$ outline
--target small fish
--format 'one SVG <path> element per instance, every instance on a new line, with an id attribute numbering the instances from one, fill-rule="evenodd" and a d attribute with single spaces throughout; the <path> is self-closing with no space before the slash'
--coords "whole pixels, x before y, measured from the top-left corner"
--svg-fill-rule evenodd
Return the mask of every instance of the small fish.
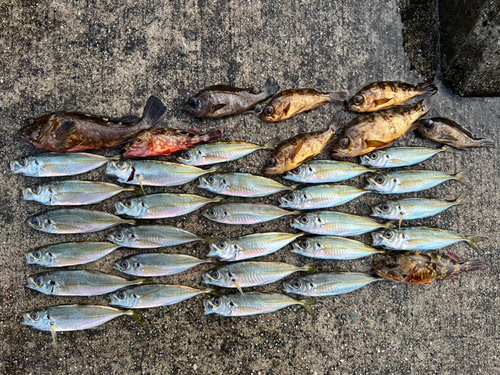
<path id="1" fill-rule="evenodd" d="M 205 210 L 202 215 L 208 219 L 216 222 L 228 224 L 240 224 L 247 225 L 265 222 L 279 218 L 288 215 L 298 215 L 301 213 L 297 211 L 288 211 L 272 205 L 247 203 L 224 203 Z"/>
<path id="2" fill-rule="evenodd" d="M 415 130 L 417 126 L 415 123 L 419 118 L 427 113 L 432 107 L 435 101 L 434 97 L 428 97 L 410 108 L 402 107 L 387 109 L 376 112 L 361 115 L 351 121 L 345 128 L 343 133 L 333 145 L 332 152 L 332 157 L 354 157 L 366 154 L 375 150 L 388 147 L 395 143 L 398 138 Z"/>
<path id="3" fill-rule="evenodd" d="M 369 192 L 370 191 L 355 188 L 355 187 L 344 185 L 318 185 L 309 187 L 292 191 L 279 198 L 280 202 L 282 208 L 287 208 L 300 210 L 317 209 L 333 207 L 343 204 Z"/>
<path id="4" fill-rule="evenodd" d="M 487 237 L 476 236 L 466 237 L 460 235 L 452 231 L 428 227 L 406 227 L 399 229 L 388 229 L 372 233 L 372 237 L 373 241 L 372 246 L 379 246 L 393 250 L 402 250 L 406 251 L 413 250 L 431 250 L 441 248 L 459 242 L 464 241 L 475 250 L 479 251 L 477 243 L 488 239 Z"/>
<path id="5" fill-rule="evenodd" d="M 319 92 L 315 89 L 305 88 L 303 89 L 289 89 L 278 93 L 264 109 L 260 115 L 260 120 L 268 122 L 276 122 L 285 120 L 303 112 L 319 108 L 329 103 L 337 105 L 343 106 L 344 102 L 347 97 L 347 92 Z"/>
<path id="6" fill-rule="evenodd" d="M 392 147 L 387 149 L 374 151 L 360 157 L 362 165 L 370 166 L 376 168 L 391 168 L 408 166 L 416 164 L 428 159 L 433 156 L 441 152 L 448 152 L 451 150 L 446 146 L 439 149 L 431 148 L 410 146 L 412 147 Z"/>
<path id="7" fill-rule="evenodd" d="M 209 190 L 214 193 L 232 196 L 247 197 L 258 197 L 270 195 L 285 190 L 293 190 L 296 186 L 286 186 L 276 181 L 269 178 L 254 175 L 246 173 L 221 173 L 219 174 L 212 174 L 208 176 L 203 176 L 199 178 L 200 184 L 198 187 Z"/>
<path id="8" fill-rule="evenodd" d="M 50 153 L 44 153 L 36 155 L 30 156 L 11 162 L 10 166 L 13 173 L 19 173 L 26 176 L 37 177 L 48 177 L 69 176 L 76 175 L 90 171 L 99 167 L 107 163 L 110 159 L 103 156 L 86 153 L 74 153 L 70 154 Z"/>
<path id="9" fill-rule="evenodd" d="M 107 236 L 107 240 L 108 240 L 122 247 L 139 248 L 145 249 L 148 248 L 156 248 L 174 246 L 200 240 L 204 240 L 191 232 L 176 227 L 165 225 L 141 225 L 119 230 Z"/>
<path id="10" fill-rule="evenodd" d="M 86 305 L 62 305 L 45 307 L 37 309 L 28 313 L 24 314 L 24 325 L 31 326 L 42 331 L 51 331 L 54 342 L 56 345 L 56 332 L 83 330 L 93 328 L 105 323 L 120 316 L 125 315 L 131 316 L 137 321 L 142 322 L 142 318 L 138 312 L 133 310 L 122 310 L 108 306 Z"/>
<path id="11" fill-rule="evenodd" d="M 70 296 L 94 296 L 109 293 L 128 286 L 149 283 L 149 280 L 145 279 L 127 280 L 120 277 L 92 270 L 62 270 L 39 274 L 28 276 L 28 282 L 27 287 L 47 295 Z"/>
<path id="12" fill-rule="evenodd" d="M 373 282 L 383 280 L 381 277 L 374 277 L 368 274 L 353 272 L 330 272 L 326 273 L 318 273 L 304 276 L 296 277 L 284 282 L 284 292 L 310 297 L 319 297 L 339 295 L 351 292 Z"/>
<path id="13" fill-rule="evenodd" d="M 215 257 L 227 262 L 231 262 L 258 257 L 270 254 L 284 247 L 297 238 L 305 234 L 301 232 L 297 234 L 273 232 L 267 233 L 257 233 L 234 238 L 211 238 L 207 239 L 210 250 L 207 257 Z"/>
<path id="14" fill-rule="evenodd" d="M 246 89 L 222 85 L 211 86 L 204 89 L 191 98 L 184 106 L 182 110 L 184 112 L 198 118 L 219 118 L 233 115 L 242 114 L 251 110 L 258 104 L 264 101 L 278 92 L 281 89 L 273 77 L 269 77 L 264 86 L 261 93 L 255 94 Z"/>
<path id="15" fill-rule="evenodd" d="M 166 111 L 164 104 L 156 97 L 150 96 L 146 104 L 142 117 L 128 116 L 118 119 L 111 119 L 74 112 L 52 113 L 33 119 L 28 119 L 18 133 L 17 141 L 50 151 L 61 152 L 73 152 L 91 149 L 104 149 L 120 147 L 142 131 L 151 128 L 159 121 Z"/>
<path id="16" fill-rule="evenodd" d="M 124 191 L 133 191 L 136 193 L 141 193 L 136 188 L 124 187 L 114 184 L 96 181 L 85 181 L 75 180 L 73 181 L 56 181 L 40 185 L 34 185 L 27 188 L 23 189 L 23 196 L 25 200 L 32 200 L 45 205 L 86 205 L 100 202 Z"/>
<path id="17" fill-rule="evenodd" d="M 143 285 L 122 290 L 110 294 L 111 301 L 110 304 L 123 308 L 138 309 L 150 308 L 170 305 L 175 304 L 201 294 L 213 294 L 215 290 L 209 289 L 204 289 L 204 290 L 178 285 L 155 284 L 153 285 Z"/>
<path id="18" fill-rule="evenodd" d="M 205 315 L 216 314 L 227 317 L 236 316 L 245 316 L 269 313 L 293 305 L 300 305 L 312 315 L 313 313 L 311 306 L 317 304 L 317 301 L 303 300 L 299 301 L 285 295 L 276 293 L 250 292 L 243 295 L 239 294 L 231 294 L 219 296 L 204 301 Z"/>
<path id="19" fill-rule="evenodd" d="M 371 112 L 389 108 L 403 104 L 410 99 L 423 94 L 427 94 L 434 95 L 437 91 L 437 87 L 433 84 L 434 78 L 430 78 L 425 81 L 415 86 L 404 82 L 394 82 L 388 81 L 372 83 L 364 87 L 351 98 L 346 104 L 346 108 L 351 111 L 358 112 Z"/>
<path id="20" fill-rule="evenodd" d="M 175 186 L 184 184 L 197 178 L 202 175 L 215 172 L 219 168 L 212 168 L 206 170 L 191 166 L 175 163 L 152 160 L 123 160 L 117 161 L 111 160 L 107 166 L 106 174 L 117 177 L 119 182 L 129 184 L 153 186 Z"/>
<path id="21" fill-rule="evenodd" d="M 137 223 L 133 220 L 126 220 L 106 212 L 73 208 L 71 209 L 60 209 L 49 211 L 33 216 L 25 221 L 30 227 L 43 232 L 59 234 L 88 233 L 103 230 L 121 224 L 127 224 L 134 225 Z"/>
<path id="22" fill-rule="evenodd" d="M 267 175 L 274 175 L 281 174 L 294 169 L 307 161 L 320 154 L 329 143 L 332 138 L 343 125 L 343 113 L 339 111 L 334 117 L 328 129 L 321 131 L 299 134 L 283 142 L 277 146 L 272 155 L 267 161 L 263 173 Z"/>
<path id="23" fill-rule="evenodd" d="M 379 228 L 393 228 L 395 225 L 389 222 L 385 223 L 379 223 L 371 219 L 359 216 L 344 213 L 329 211 L 318 211 L 303 215 L 291 221 L 291 226 L 305 232 L 322 235 L 353 236 L 370 232 Z"/>
<path id="24" fill-rule="evenodd" d="M 450 175 L 440 171 L 422 170 L 408 170 L 389 172 L 378 174 L 368 178 L 368 184 L 364 189 L 375 191 L 381 194 L 395 194 L 421 191 L 431 188 L 449 180 L 456 180 L 465 185 L 470 186 L 467 176 L 470 171 L 470 167 L 454 175 Z"/>
<path id="25" fill-rule="evenodd" d="M 376 254 L 385 254 L 387 251 L 380 249 L 376 249 L 361 242 L 346 238 L 334 236 L 314 236 L 301 239 L 293 243 L 293 248 L 291 252 L 304 256 L 319 259 L 326 259 L 345 260 L 356 259 Z"/>
<path id="26" fill-rule="evenodd" d="M 439 254 L 431 253 L 424 254 L 419 252 L 406 252 L 408 253 L 399 254 L 382 261 L 373 268 L 376 274 L 386 279 L 397 283 L 420 284 L 426 284 L 436 280 L 459 279 L 458 273 L 488 269 L 488 267 L 484 259 L 474 259 L 464 262 L 462 262 L 458 255 L 452 252 L 443 255 Z"/>
<path id="27" fill-rule="evenodd" d="M 466 148 L 477 148 L 481 147 L 490 148 L 495 148 L 495 141 L 488 139 L 476 139 L 470 132 L 454 121 L 444 118 L 437 117 L 439 118 L 424 119 L 416 123 L 418 127 L 418 132 L 425 137 L 433 141 L 443 144 L 449 145 L 459 149 Z"/>
<path id="28" fill-rule="evenodd" d="M 129 275 L 145 277 L 150 277 L 172 275 L 186 271 L 200 264 L 207 263 L 214 263 L 214 259 L 200 259 L 192 256 L 181 254 L 153 253 L 146 253 L 144 254 L 138 254 L 127 257 L 115 262 L 113 268 L 121 272 Z"/>
<path id="29" fill-rule="evenodd" d="M 180 216 L 194 211 L 210 203 L 220 202 L 223 200 L 219 198 L 212 199 L 190 194 L 182 194 L 160 193 L 134 198 L 129 198 L 121 202 L 117 202 L 115 205 L 117 215 L 127 215 L 131 217 L 142 219 L 156 219 Z"/>
<path id="30" fill-rule="evenodd" d="M 26 253 L 27 263 L 47 267 L 60 267 L 77 265 L 89 263 L 97 260 L 112 252 L 120 246 L 118 245 L 107 242 L 71 242 L 67 243 L 62 243 L 41 247 Z"/>
<path id="31" fill-rule="evenodd" d="M 292 181 L 306 183 L 324 183 L 337 182 L 353 178 L 362 174 L 369 172 L 377 172 L 377 170 L 365 167 L 361 165 L 354 163 L 330 160 L 313 160 L 295 168 L 285 174 L 283 178 Z"/>
<path id="32" fill-rule="evenodd" d="M 222 163 L 236 160 L 258 150 L 272 150 L 274 147 L 274 143 L 270 143 L 262 146 L 245 142 L 215 142 L 213 143 L 205 144 L 196 146 L 184 152 L 177 160 L 178 161 L 184 164 L 195 166 L 212 165 L 210 164 Z"/>
<path id="33" fill-rule="evenodd" d="M 159 128 L 141 132 L 138 137 L 133 140 L 124 147 L 125 151 L 123 158 L 131 158 L 146 157 L 164 155 L 168 155 L 172 153 L 190 148 L 199 143 L 211 142 L 221 138 L 224 135 L 221 129 L 215 130 L 204 134 L 200 134 L 196 131 L 192 130 L 187 131 L 183 130 L 166 128 Z"/>

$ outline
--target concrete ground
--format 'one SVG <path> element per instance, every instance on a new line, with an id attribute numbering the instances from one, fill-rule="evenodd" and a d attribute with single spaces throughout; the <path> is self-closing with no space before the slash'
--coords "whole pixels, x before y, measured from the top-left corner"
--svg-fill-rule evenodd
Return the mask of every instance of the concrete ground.
<path id="1" fill-rule="evenodd" d="M 294 1 L 287 3 L 260 1 L 113 1 L 15 1 L 0 1 L 0 171 L 1 200 L 0 223 L 0 373 L 13 374 L 327 374 L 444 374 L 499 373 L 498 280 L 500 265 L 498 260 L 499 178 L 500 158 L 496 149 L 445 153 L 419 166 L 453 173 L 471 167 L 471 205 L 454 207 L 435 217 L 414 222 L 457 231 L 465 235 L 486 235 L 491 238 L 480 245 L 490 269 L 462 275 L 461 279 L 416 286 L 378 282 L 349 294 L 322 299 L 313 317 L 297 306 L 266 315 L 234 319 L 203 315 L 202 296 L 176 305 L 144 311 L 144 326 L 124 317 L 92 330 L 58 334 L 58 348 L 53 347 L 50 334 L 21 325 L 23 313 L 41 306 L 68 303 L 108 303 L 108 297 L 82 298 L 51 298 L 25 288 L 26 276 L 42 269 L 27 265 L 23 253 L 37 246 L 73 240 L 103 240 L 108 231 L 87 235 L 59 236 L 40 233 L 27 227 L 23 220 L 45 209 L 37 203 L 23 201 L 20 189 L 39 180 L 10 173 L 9 161 L 39 151 L 14 141 L 15 134 L 26 118 L 56 111 L 73 110 L 109 116 L 140 114 L 148 95 L 155 94 L 165 102 L 169 111 L 158 126 L 202 130 L 224 128 L 226 140 L 240 140 L 263 144 L 274 138 L 282 140 L 298 133 L 325 128 L 336 108 L 326 107 L 277 124 L 268 124 L 251 115 L 202 122 L 180 112 L 180 105 L 191 95 L 206 86 L 219 83 L 258 88 L 272 75 L 283 88 L 314 87 L 323 91 L 346 89 L 352 94 L 370 81 L 399 80 L 415 83 L 424 80 L 406 57 L 419 52 L 403 50 L 401 18 L 395 0 L 353 1 Z M 478 136 L 499 140 L 500 98 L 462 98 L 451 95 L 441 84 L 438 105 L 430 114 L 454 118 Z M 161 222 L 174 224 L 203 236 L 230 236 L 269 231 L 292 231 L 287 218 L 253 226 L 226 226 L 210 222 L 197 213 Z M 326 261 L 319 269 L 368 272 L 381 256 L 355 261 Z M 229 165 L 227 169 L 259 173 L 270 152 L 260 151 Z M 384 199 L 374 193 L 340 207 L 339 211 L 368 215 L 372 204 Z M 457 198 L 466 188 L 455 182 L 450 182 L 414 196 Z M 209 267 L 200 267 L 177 276 L 154 280 L 202 287 L 200 274 Z M 83 267 L 114 273 L 112 263 L 132 250 L 120 249 L 102 260 Z M 308 259 L 290 253 L 290 246 L 265 259 L 303 265 Z M 208 250 L 202 242 L 166 250 L 204 257 Z M 178 188 L 146 188 L 149 193 L 162 191 L 205 193 L 194 182 Z M 448 247 L 466 260 L 479 255 L 462 243 Z M 398 145 L 432 145 L 412 134 L 400 139 Z M 102 168 L 77 178 L 111 181 Z M 91 207 L 113 212 L 113 204 L 125 194 Z M 277 204 L 277 195 L 252 201 Z M 280 282 L 258 290 L 281 290 Z M 347 183 L 364 186 L 361 176 Z"/>

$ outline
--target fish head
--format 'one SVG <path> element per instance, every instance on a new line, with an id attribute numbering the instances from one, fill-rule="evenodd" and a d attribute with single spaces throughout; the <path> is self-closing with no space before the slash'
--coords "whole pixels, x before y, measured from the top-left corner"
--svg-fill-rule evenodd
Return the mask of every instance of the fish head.
<path id="1" fill-rule="evenodd" d="M 377 217 L 388 220 L 398 220 L 401 212 L 402 214 L 402 209 L 400 205 L 395 201 L 384 201 L 372 207 L 373 213 L 370 215 L 373 217 Z"/>
<path id="2" fill-rule="evenodd" d="M 427 137 L 431 137 L 439 135 L 439 127 L 438 122 L 433 120 L 434 119 L 423 119 L 419 121 L 417 121 L 413 126 L 417 127 L 419 132 L 423 135 Z"/>
<path id="3" fill-rule="evenodd" d="M 372 237 L 372 246 L 380 246 L 391 249 L 400 250 L 404 250 L 407 241 L 402 230 L 394 229 L 384 229 L 384 230 L 373 232 L 371 233 Z"/>
<path id="4" fill-rule="evenodd" d="M 27 264 L 33 264 L 43 266 L 50 266 L 52 262 L 52 257 L 50 252 L 42 249 L 34 249 L 26 254 Z"/>
<path id="5" fill-rule="evenodd" d="M 11 171 L 16 174 L 22 174 L 28 176 L 37 176 L 39 173 L 42 166 L 40 166 L 36 157 L 25 157 L 11 162 L 10 165 Z"/>
<path id="6" fill-rule="evenodd" d="M 51 133 L 50 129 L 57 126 L 58 124 L 57 120 L 55 120 L 55 116 L 49 115 L 45 115 L 37 118 L 30 118 L 26 120 L 24 124 L 19 130 L 17 134 L 17 141 L 22 143 L 31 145 L 35 147 L 44 148 L 52 138 L 49 133 Z"/>
<path id="7" fill-rule="evenodd" d="M 208 113 L 211 107 L 209 97 L 205 95 L 199 95 L 190 98 L 184 105 L 182 109 L 182 112 L 186 113 L 195 117 L 201 118 L 205 117 Z"/>
<path id="8" fill-rule="evenodd" d="M 372 176 L 367 179 L 368 183 L 364 190 L 376 191 L 383 194 L 387 194 L 392 192 L 401 184 L 397 177 L 390 173 L 385 173 L 383 174 L 376 174 Z"/>
<path id="9" fill-rule="evenodd" d="M 303 238 L 293 243 L 293 249 L 290 251 L 305 256 L 313 257 L 324 248 L 318 241 L 313 240 L 313 238 Z"/>
<path id="10" fill-rule="evenodd" d="M 300 190 L 295 190 L 287 193 L 286 195 L 279 197 L 280 205 L 283 208 L 299 209 L 304 207 L 308 202 L 309 200 L 304 192 Z"/>
<path id="11" fill-rule="evenodd" d="M 141 264 L 132 256 L 130 257 L 121 259 L 121 260 L 116 261 L 113 265 L 113 269 L 114 269 L 123 273 L 131 275 L 140 275 L 140 272 L 141 274 L 143 268 Z"/>
<path id="12" fill-rule="evenodd" d="M 181 156 L 177 157 L 177 161 L 187 165 L 196 166 L 204 164 L 206 154 L 200 149 L 198 148 L 193 148 L 183 152 Z"/>
<path id="13" fill-rule="evenodd" d="M 288 118 L 287 113 L 287 108 L 290 108 L 290 101 L 278 101 L 274 100 L 265 107 L 259 116 L 260 120 L 268 122 L 276 122 Z"/>
<path id="14" fill-rule="evenodd" d="M 53 293 L 56 283 L 52 278 L 50 272 L 45 274 L 37 274 L 29 276 L 27 280 L 27 288 L 35 290 L 44 294 L 49 295 Z"/>
<path id="15" fill-rule="evenodd" d="M 27 219 L 26 222 L 29 226 L 37 230 L 39 230 L 45 232 L 52 232 L 55 228 L 56 230 L 56 224 L 52 221 L 49 218 L 46 214 L 40 214 L 38 215 L 37 215 Z"/>
<path id="16" fill-rule="evenodd" d="M 302 215 L 297 218 L 291 219 L 291 226 L 302 231 L 313 233 L 320 231 L 323 226 L 323 223 L 321 219 L 318 214 L 314 213 L 307 213 L 309 214 Z"/>
<path id="17" fill-rule="evenodd" d="M 381 150 L 377 150 L 369 153 L 365 155 L 360 156 L 360 161 L 362 165 L 375 167 L 377 168 L 381 168 L 386 167 L 390 160 L 390 156 L 389 155 L 386 151 Z"/>
<path id="18" fill-rule="evenodd" d="M 144 215 L 148 208 L 145 204 L 143 198 L 129 198 L 121 202 L 117 202 L 115 205 L 116 213 L 118 215 L 127 215 L 131 217 L 140 218 Z"/>
<path id="19" fill-rule="evenodd" d="M 284 291 L 288 293 L 297 294 L 305 296 L 309 296 L 315 291 L 316 287 L 312 281 L 306 277 L 297 277 L 289 280 L 283 283 Z"/>
<path id="20" fill-rule="evenodd" d="M 223 175 L 211 174 L 209 175 L 203 176 L 198 179 L 200 183 L 198 187 L 209 190 L 209 191 L 217 193 L 221 193 L 225 191 L 229 186 L 229 184 Z"/>
<path id="21" fill-rule="evenodd" d="M 36 201 L 43 204 L 50 204 L 53 195 L 50 188 L 47 186 L 34 185 L 23 189 L 23 196 L 24 200 L 31 200 Z"/>
<path id="22" fill-rule="evenodd" d="M 120 182 L 126 182 L 130 181 L 134 179 L 135 170 L 134 167 L 133 162 L 126 160 L 110 160 L 107 165 L 106 170 L 106 175 L 111 175 L 117 177 Z"/>
<path id="23" fill-rule="evenodd" d="M 316 171 L 315 168 L 310 165 L 306 163 L 305 164 L 298 166 L 291 170 L 286 173 L 283 177 L 285 179 L 298 182 L 306 182 L 306 181 L 314 179 Z"/>
<path id="24" fill-rule="evenodd" d="M 228 261 L 229 260 L 234 260 L 238 252 L 235 243 L 231 239 L 219 238 L 209 240 L 209 250 L 208 257 L 216 257 L 220 259 Z"/>
<path id="25" fill-rule="evenodd" d="M 23 316 L 24 320 L 22 324 L 33 327 L 40 330 L 45 331 L 50 331 L 50 327 L 51 321 L 47 308 L 41 308 L 25 313 Z"/>
<path id="26" fill-rule="evenodd" d="M 288 153 L 285 153 L 280 150 L 278 150 L 273 153 L 271 157 L 267 159 L 263 172 L 266 175 L 274 175 L 281 174 L 289 170 L 288 167 L 292 160 L 288 157 Z"/>
<path id="27" fill-rule="evenodd" d="M 213 314 L 217 314 L 225 316 L 231 316 L 233 311 L 238 307 L 234 302 L 232 302 L 228 296 L 216 296 L 216 297 L 204 301 L 205 315 Z"/>
<path id="28" fill-rule="evenodd" d="M 107 240 L 116 244 L 120 246 L 127 247 L 133 247 L 137 241 L 137 237 L 133 231 L 129 228 L 125 228 L 123 229 L 117 230 L 107 236 Z"/>
<path id="29" fill-rule="evenodd" d="M 222 266 L 210 270 L 202 274 L 202 278 L 205 284 L 214 285 L 221 287 L 229 287 L 233 286 L 234 275 L 224 266 Z"/>
<path id="30" fill-rule="evenodd" d="M 347 101 L 346 100 L 345 106 L 347 110 L 355 112 L 366 112 L 370 110 L 373 105 L 373 103 L 375 96 L 368 93 L 358 92 L 358 93 Z"/>
<path id="31" fill-rule="evenodd" d="M 120 290 L 110 294 L 110 304 L 113 305 L 128 309 L 136 307 L 139 301 L 139 297 L 135 294 L 132 287 L 132 289 L 126 289 Z"/>
<path id="32" fill-rule="evenodd" d="M 207 209 L 202 212 L 202 216 L 203 216 L 210 220 L 220 222 L 225 222 L 225 221 L 229 214 L 228 213 L 223 207 L 222 205 L 218 205 L 220 206 L 215 206 Z"/>
<path id="33" fill-rule="evenodd" d="M 355 136 L 347 134 L 344 134 L 343 136 L 336 140 L 332 148 L 332 156 L 337 157 L 354 157 L 362 154 L 365 147 L 363 138 L 359 136 Z"/>
<path id="34" fill-rule="evenodd" d="M 408 274 L 405 270 L 401 265 L 396 256 L 392 256 L 380 262 L 374 266 L 374 271 L 377 275 L 394 282 L 401 282 L 405 280 Z"/>

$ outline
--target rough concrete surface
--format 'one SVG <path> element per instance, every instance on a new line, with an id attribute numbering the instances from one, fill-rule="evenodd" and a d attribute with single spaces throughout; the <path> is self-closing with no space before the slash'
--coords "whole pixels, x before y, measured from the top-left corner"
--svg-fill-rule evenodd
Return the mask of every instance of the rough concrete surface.
<path id="1" fill-rule="evenodd" d="M 158 95 L 169 108 L 159 126 L 203 130 L 223 127 L 226 140 L 241 140 L 263 144 L 274 138 L 283 140 L 297 133 L 325 128 L 336 109 L 325 107 L 278 124 L 268 124 L 251 115 L 201 122 L 180 112 L 180 105 L 200 88 L 217 83 L 259 87 L 272 75 L 283 88 L 314 87 L 323 90 L 347 89 L 351 94 L 364 85 L 377 80 L 401 80 L 414 83 L 424 80 L 411 67 L 403 49 L 401 20 L 396 1 L 293 1 L 286 3 L 259 1 L 123 1 L 32 1 L 0 2 L 0 90 L 1 161 L 0 168 L 1 203 L 0 220 L 0 373 L 13 374 L 337 374 L 444 374 L 499 373 L 498 286 L 499 155 L 496 150 L 474 150 L 439 154 L 419 167 L 455 173 L 470 167 L 472 204 L 452 208 L 435 217 L 414 222 L 453 230 L 466 235 L 486 235 L 491 238 L 480 245 L 490 269 L 462 275 L 461 279 L 416 286 L 378 282 L 346 295 L 322 299 L 313 317 L 297 306 L 266 315 L 233 319 L 203 315 L 202 296 L 172 306 L 144 311 L 144 326 L 124 316 L 93 330 L 58 334 L 59 347 L 53 348 L 50 334 L 21 325 L 23 312 L 42 306 L 66 303 L 108 303 L 108 297 L 82 298 L 47 297 L 25 288 L 26 276 L 42 269 L 26 265 L 23 253 L 37 246 L 73 240 L 102 240 L 109 231 L 92 234 L 59 236 L 36 232 L 23 223 L 26 218 L 46 209 L 36 203 L 23 201 L 20 189 L 38 180 L 10 173 L 9 161 L 39 151 L 15 142 L 13 137 L 25 118 L 55 111 L 74 110 L 110 116 L 140 114 L 149 94 Z M 475 135 L 499 140 L 500 99 L 453 97 L 441 84 L 438 105 L 429 115 L 450 117 L 470 129 Z M 180 218 L 158 222 L 174 224 L 203 236 L 216 235 L 232 236 L 267 231 L 292 231 L 287 218 L 253 226 L 229 226 L 209 222 L 197 212 Z M 319 269 L 368 272 L 381 256 L 354 261 L 325 261 Z M 260 151 L 228 165 L 227 169 L 259 173 L 270 152 Z M 466 187 L 452 181 L 414 196 L 457 198 Z M 339 211 L 368 215 L 371 205 L 384 198 L 371 194 L 340 207 Z M 187 273 L 154 280 L 202 287 L 200 273 L 209 267 L 200 267 Z M 113 272 L 111 263 L 134 250 L 120 249 L 104 259 L 81 268 Z M 290 246 L 264 259 L 303 264 L 309 260 L 290 253 Z M 203 243 L 165 249 L 204 257 L 208 250 Z M 192 183 L 176 188 L 147 188 L 147 192 L 169 191 L 208 194 Z M 479 255 L 463 243 L 449 247 L 465 260 Z M 78 178 L 111 181 L 101 168 Z M 399 140 L 398 144 L 432 145 L 411 134 Z M 112 212 L 114 203 L 126 193 L 91 207 Z M 277 195 L 251 201 L 277 204 Z M 281 290 L 280 282 L 257 290 Z M 347 182 L 364 187 L 364 177 Z M 369 235 L 358 238 L 369 241 Z"/>

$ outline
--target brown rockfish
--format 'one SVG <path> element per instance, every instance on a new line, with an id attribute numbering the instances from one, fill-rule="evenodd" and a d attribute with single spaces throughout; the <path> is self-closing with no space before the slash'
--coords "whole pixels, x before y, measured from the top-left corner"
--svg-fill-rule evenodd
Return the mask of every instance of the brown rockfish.
<path id="1" fill-rule="evenodd" d="M 224 85 L 211 86 L 202 90 L 189 100 L 184 106 L 182 110 L 184 112 L 198 118 L 218 118 L 245 113 L 252 109 L 258 104 L 264 101 L 278 92 L 280 88 L 274 78 L 270 77 L 266 82 L 261 92 L 256 94 L 249 91 L 249 89 L 238 88 Z"/>
<path id="2" fill-rule="evenodd" d="M 413 252 L 407 252 L 389 258 L 381 262 L 374 267 L 375 274 L 397 283 L 420 284 L 425 284 L 436 280 L 455 279 L 459 278 L 459 273 L 479 270 L 483 270 L 488 268 L 484 259 L 474 259 L 464 262 L 453 252 L 449 252 L 444 254 Z"/>
<path id="3" fill-rule="evenodd" d="M 18 132 L 18 141 L 49 151 L 62 152 L 75 152 L 90 149 L 103 149 L 119 147 L 128 142 L 133 137 L 142 131 L 150 128 L 158 122 L 167 109 L 158 98 L 151 96 L 146 103 L 142 117 L 128 116 L 118 119 L 112 119 L 75 112 L 52 113 L 36 118 L 27 119 L 25 124 Z"/>

